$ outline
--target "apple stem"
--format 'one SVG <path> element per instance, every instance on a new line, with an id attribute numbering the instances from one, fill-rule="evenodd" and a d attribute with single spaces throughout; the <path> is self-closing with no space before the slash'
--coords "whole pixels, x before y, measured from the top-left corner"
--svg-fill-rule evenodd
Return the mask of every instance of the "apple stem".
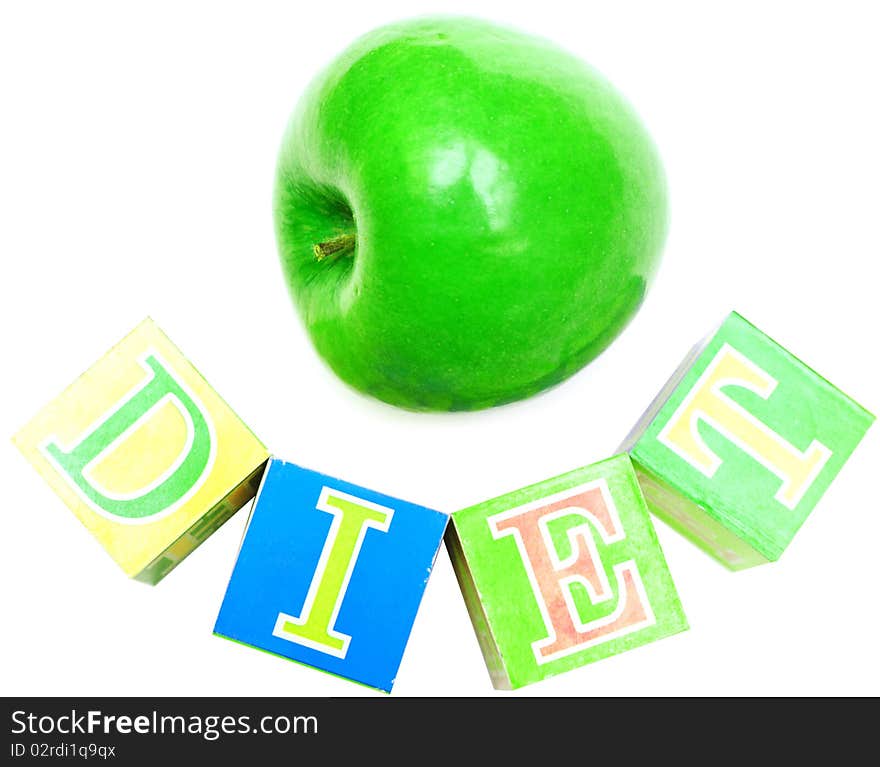
<path id="1" fill-rule="evenodd" d="M 334 254 L 344 255 L 348 255 L 353 252 L 356 242 L 356 234 L 344 234 L 327 241 L 315 244 L 313 248 L 316 260 L 321 261 Z"/>

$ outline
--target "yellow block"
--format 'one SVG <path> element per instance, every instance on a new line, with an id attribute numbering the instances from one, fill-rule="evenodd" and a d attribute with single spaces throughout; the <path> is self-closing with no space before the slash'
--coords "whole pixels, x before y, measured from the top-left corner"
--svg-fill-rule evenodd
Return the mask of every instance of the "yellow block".
<path id="1" fill-rule="evenodd" d="M 150 318 L 144 321 L 44 409 L 12 439 L 19 449 L 128 575 L 154 584 L 254 495 L 269 452 Z"/>

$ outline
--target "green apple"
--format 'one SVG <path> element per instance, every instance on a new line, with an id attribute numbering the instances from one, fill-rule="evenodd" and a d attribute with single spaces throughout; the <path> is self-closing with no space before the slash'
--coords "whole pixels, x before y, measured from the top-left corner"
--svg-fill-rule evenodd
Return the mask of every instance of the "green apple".
<path id="1" fill-rule="evenodd" d="M 656 150 L 634 111 L 611 85 L 586 64 L 547 41 L 473 18 L 438 17 L 409 20 L 380 28 L 355 41 L 311 83 L 294 112 L 284 136 L 278 160 L 275 193 L 276 236 L 288 287 L 315 348 L 338 376 L 356 388 L 395 405 L 418 410 L 473 410 L 521 399 L 560 382 L 597 356 L 621 331 L 640 306 L 660 259 L 667 219 L 665 178 Z"/>

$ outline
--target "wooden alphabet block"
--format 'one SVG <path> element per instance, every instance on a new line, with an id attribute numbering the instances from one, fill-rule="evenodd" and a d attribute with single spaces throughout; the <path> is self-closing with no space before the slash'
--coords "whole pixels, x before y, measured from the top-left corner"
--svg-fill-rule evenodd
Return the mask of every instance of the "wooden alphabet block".
<path id="1" fill-rule="evenodd" d="M 628 456 L 621 455 L 453 513 L 446 536 L 450 557 L 495 688 L 517 688 L 687 629 L 687 623 Z"/>
<path id="2" fill-rule="evenodd" d="M 735 312 L 730 314 L 719 328 L 691 352 L 626 439 L 622 448 L 630 453 L 649 507 L 654 513 L 729 568 L 738 570 L 778 559 L 873 422 L 875 417 Z"/>
<path id="3" fill-rule="evenodd" d="M 48 405 L 12 439 L 24 455 L 128 575 L 154 585 L 254 495 L 268 454 L 265 448 L 159 328 L 148 318 Z"/>
<path id="4" fill-rule="evenodd" d="M 448 519 L 446 515 L 272 458 L 268 465 L 251 512 L 242 544 L 213 633 L 390 693 Z"/>

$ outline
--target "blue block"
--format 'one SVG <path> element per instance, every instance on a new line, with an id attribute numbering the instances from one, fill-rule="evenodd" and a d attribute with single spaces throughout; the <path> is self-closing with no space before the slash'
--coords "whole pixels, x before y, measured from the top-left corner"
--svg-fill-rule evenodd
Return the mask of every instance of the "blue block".
<path id="1" fill-rule="evenodd" d="M 447 515 L 273 458 L 269 461 L 249 519 L 242 545 L 213 631 L 219 635 L 390 693 L 447 521 Z"/>

